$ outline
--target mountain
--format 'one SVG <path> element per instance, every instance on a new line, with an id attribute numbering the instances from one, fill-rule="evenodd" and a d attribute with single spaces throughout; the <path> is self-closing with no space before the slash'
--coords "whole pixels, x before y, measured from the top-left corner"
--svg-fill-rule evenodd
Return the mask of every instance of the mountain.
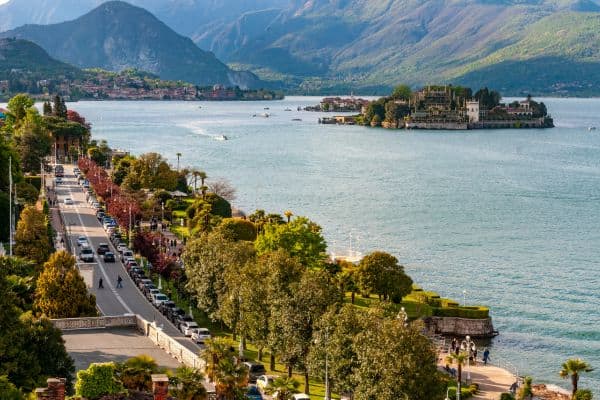
<path id="1" fill-rule="evenodd" d="M 83 68 L 97 67 L 114 71 L 133 68 L 154 73 L 167 80 L 180 80 L 202 85 L 220 83 L 228 85 L 237 85 L 243 88 L 261 86 L 261 82 L 252 73 L 234 71 L 220 61 L 210 52 L 203 51 L 189 39 L 176 33 L 146 10 L 121 1 L 110 1 L 102 4 L 88 13 L 72 21 L 48 25 L 27 25 L 5 32 L 0 36 L 26 39 L 37 43 L 55 58 Z"/>
<path id="2" fill-rule="evenodd" d="M 70 65 L 56 60 L 49 56 L 47 52 L 39 46 L 29 41 L 17 39 L 0 39 L 0 80 L 17 80 L 21 76 L 37 79 L 45 79 L 50 76 L 55 77 L 76 78 L 82 76 L 82 71 Z"/>
<path id="3" fill-rule="evenodd" d="M 431 83 L 453 82 L 475 86 L 482 84 L 499 88 L 509 93 L 600 95 L 600 81 L 597 77 L 600 58 L 600 0 L 209 0 L 130 0 L 146 7 L 181 34 L 192 38 L 198 46 L 214 53 L 217 57 L 236 69 L 251 70 L 264 80 L 283 82 L 291 89 L 304 93 L 342 92 L 383 93 L 401 81 L 416 86 Z M 14 21 L 28 12 L 16 12 L 17 5 L 36 4 L 27 16 L 31 21 L 47 14 L 54 17 L 74 11 L 67 8 L 72 1 L 82 8 L 91 7 L 103 0 L 12 0 L 0 8 L 0 25 L 5 20 Z M 56 58 L 72 61 L 61 57 L 44 45 Z"/>

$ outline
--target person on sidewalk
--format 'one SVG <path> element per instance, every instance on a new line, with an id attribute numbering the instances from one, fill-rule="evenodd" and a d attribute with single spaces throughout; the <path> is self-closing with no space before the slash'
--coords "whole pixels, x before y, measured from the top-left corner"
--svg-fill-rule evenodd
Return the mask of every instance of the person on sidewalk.
<path id="1" fill-rule="evenodd" d="M 103 279 L 101 278 L 99 279 L 99 283 L 98 287 L 99 289 L 103 289 Z"/>
<path id="2" fill-rule="evenodd" d="M 488 361 L 492 361 L 490 359 L 490 353 L 489 349 L 486 348 L 484 351 L 483 356 L 483 361 L 484 365 L 487 365 Z"/>
<path id="3" fill-rule="evenodd" d="M 122 278 L 118 275 L 116 288 L 120 288 L 124 287 L 122 285 Z"/>

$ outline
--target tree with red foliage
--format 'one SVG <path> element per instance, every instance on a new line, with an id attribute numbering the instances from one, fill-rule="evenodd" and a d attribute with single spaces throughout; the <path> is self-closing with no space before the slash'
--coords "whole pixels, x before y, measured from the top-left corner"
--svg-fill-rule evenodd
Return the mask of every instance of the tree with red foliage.
<path id="1" fill-rule="evenodd" d="M 77 112 L 73 110 L 67 110 L 67 120 L 78 123 L 85 127 L 88 131 L 91 130 L 91 124 L 86 121 L 86 119 Z"/>

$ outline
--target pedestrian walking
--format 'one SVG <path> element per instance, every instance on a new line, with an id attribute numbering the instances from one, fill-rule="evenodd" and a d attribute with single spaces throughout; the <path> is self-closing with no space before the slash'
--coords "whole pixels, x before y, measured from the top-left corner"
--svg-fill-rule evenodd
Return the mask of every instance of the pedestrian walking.
<path id="1" fill-rule="evenodd" d="M 518 383 L 516 380 L 510 387 L 509 389 L 510 393 L 514 396 L 515 395 L 518 388 Z"/>
<path id="2" fill-rule="evenodd" d="M 116 288 L 120 288 L 124 287 L 122 285 L 122 278 L 118 275 Z"/>
<path id="3" fill-rule="evenodd" d="M 103 279 L 101 278 L 100 277 L 98 287 L 99 289 L 103 289 L 104 288 L 103 285 Z"/>
<path id="4" fill-rule="evenodd" d="M 456 348 L 457 344 L 457 339 L 455 338 L 453 338 L 451 344 L 451 348 L 453 353 L 454 352 Z"/>
<path id="5" fill-rule="evenodd" d="M 488 361 L 492 361 L 490 359 L 490 353 L 489 349 L 486 348 L 484 351 L 483 355 L 483 359 L 484 365 L 487 365 Z"/>

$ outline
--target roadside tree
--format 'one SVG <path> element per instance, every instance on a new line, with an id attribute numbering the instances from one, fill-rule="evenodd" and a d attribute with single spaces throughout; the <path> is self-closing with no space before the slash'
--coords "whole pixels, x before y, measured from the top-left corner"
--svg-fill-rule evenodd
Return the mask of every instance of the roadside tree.
<path id="1" fill-rule="evenodd" d="M 51 318 L 71 318 L 97 315 L 95 296 L 88 293 L 86 285 L 83 279 L 75 266 L 75 258 L 63 250 L 53 254 L 45 264 L 43 272 L 39 276 L 35 293 L 34 310 Z"/>
<path id="2" fill-rule="evenodd" d="M 298 389 L 300 385 L 298 381 L 292 378 L 285 376 L 280 376 L 275 379 L 271 385 L 267 388 L 266 393 L 272 395 L 274 400 L 292 400 L 293 394 L 298 393 Z"/>
<path id="3" fill-rule="evenodd" d="M 44 263 L 48 258 L 52 250 L 52 248 L 48 234 L 47 223 L 46 216 L 40 211 L 33 206 L 26 206 L 21 213 L 15 235 L 16 244 L 14 250 L 15 254 L 40 264 Z"/>
<path id="4" fill-rule="evenodd" d="M 203 400 L 207 399 L 207 392 L 204 383 L 204 376 L 200 370 L 191 368 L 183 365 L 175 370 L 175 375 L 171 377 L 169 382 L 171 387 L 170 394 L 178 400 Z"/>
<path id="5" fill-rule="evenodd" d="M 80 370 L 77 374 L 77 382 L 75 386 L 76 391 L 76 395 L 91 400 L 95 400 L 107 395 L 115 395 L 126 391 L 121 382 L 115 379 L 116 365 L 112 363 L 93 363 L 85 370 Z"/>
<path id="6" fill-rule="evenodd" d="M 396 303 L 400 303 L 402 298 L 411 292 L 413 280 L 405 274 L 404 267 L 398 264 L 398 260 L 393 256 L 387 253 L 378 251 L 365 256 L 360 263 L 357 272 L 358 283 L 362 292 L 367 295 L 374 293 L 378 295 L 380 300 L 391 300 Z"/>

